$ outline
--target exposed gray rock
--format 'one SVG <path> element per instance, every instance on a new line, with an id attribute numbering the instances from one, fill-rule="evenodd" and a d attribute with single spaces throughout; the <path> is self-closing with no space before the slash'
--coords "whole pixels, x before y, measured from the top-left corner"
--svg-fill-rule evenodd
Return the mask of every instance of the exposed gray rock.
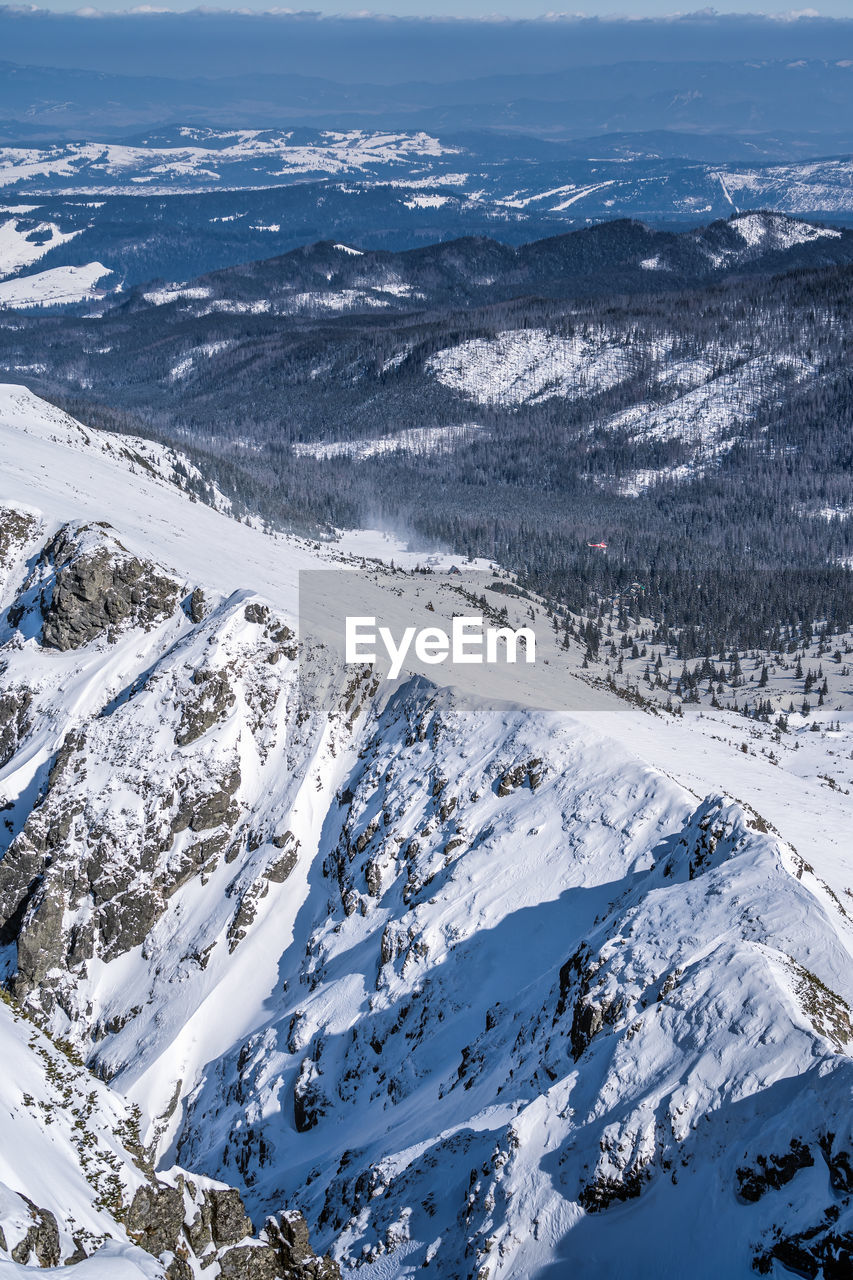
<path id="1" fill-rule="evenodd" d="M 796 1137 L 791 1139 L 789 1149 L 781 1154 L 758 1155 L 754 1167 L 739 1167 L 736 1172 L 738 1181 L 738 1197 L 742 1202 L 755 1203 L 771 1190 L 777 1190 L 791 1181 L 800 1170 L 814 1165 L 814 1160 L 809 1146 Z"/>
<path id="2" fill-rule="evenodd" d="M 315 1257 L 314 1252 L 310 1244 L 309 1230 L 304 1216 L 298 1211 L 284 1211 L 275 1225 L 277 1230 L 280 1248 L 283 1256 L 291 1267 L 298 1267 Z"/>
<path id="3" fill-rule="evenodd" d="M 0 587 L 4 586 L 17 557 L 20 553 L 35 537 L 40 523 L 33 515 L 0 505 Z"/>
<path id="4" fill-rule="evenodd" d="M 499 797 L 504 798 L 520 787 L 527 783 L 533 792 L 543 783 L 544 769 L 542 758 L 535 757 L 504 772 L 498 780 L 497 793 Z"/>
<path id="5" fill-rule="evenodd" d="M 202 799 L 194 802 L 190 811 L 189 827 L 193 832 L 200 832 L 218 826 L 223 822 L 232 827 L 237 819 L 236 807 L 232 808 L 232 797 L 239 787 L 241 778 L 239 768 L 235 768 L 223 781 L 220 789 L 209 794 Z"/>
<path id="6" fill-rule="evenodd" d="M 182 1232 L 184 1216 L 183 1195 L 182 1189 L 160 1184 L 149 1184 L 138 1188 L 127 1212 L 125 1223 L 129 1237 L 142 1248 L 156 1256 L 165 1251 L 174 1251 Z"/>
<path id="7" fill-rule="evenodd" d="M 191 620 L 194 624 L 200 623 L 203 619 L 205 615 L 206 605 L 206 599 L 203 591 L 200 587 L 196 587 L 191 594 L 189 605 L 189 613 Z"/>
<path id="8" fill-rule="evenodd" d="M 143 942 L 164 909 L 163 897 L 153 889 L 130 889 L 106 902 L 98 913 L 102 956 L 106 960 L 125 953 Z"/>
<path id="9" fill-rule="evenodd" d="M 242 1246 L 232 1248 L 220 1256 L 220 1280 L 281 1280 L 289 1274 L 283 1268 L 279 1255 L 268 1244 L 258 1246 Z"/>
<path id="10" fill-rule="evenodd" d="M 229 947 L 229 953 L 233 953 L 240 941 L 245 937 L 249 927 L 256 916 L 259 902 L 269 893 L 269 885 L 262 880 L 250 886 L 241 897 L 236 911 L 228 927 L 227 936 Z"/>
<path id="11" fill-rule="evenodd" d="M 274 883 L 283 883 L 289 876 L 295 867 L 298 856 L 298 841 L 288 850 L 272 864 L 267 868 L 264 874 L 268 880 Z"/>
<path id="12" fill-rule="evenodd" d="M 211 1207 L 211 1227 L 214 1243 L 218 1246 L 234 1244 L 254 1235 L 254 1227 L 246 1212 L 239 1191 L 230 1188 L 226 1190 L 211 1190 L 208 1194 Z"/>
<path id="13" fill-rule="evenodd" d="M 81 1240 L 77 1237 L 73 1235 L 74 1250 L 65 1260 L 65 1266 L 75 1265 L 78 1262 L 85 1261 L 88 1255 Z"/>
<path id="14" fill-rule="evenodd" d="M 291 873 L 296 865 L 300 843 L 289 829 L 284 832 L 273 836 L 271 843 L 278 849 L 283 850 L 282 855 L 274 862 L 268 866 L 264 872 L 265 878 L 274 883 L 283 883 Z"/>
<path id="15" fill-rule="evenodd" d="M 266 1228 L 268 1237 L 277 1250 L 283 1266 L 282 1274 L 289 1280 L 340 1280 L 340 1269 L 337 1263 L 328 1256 L 318 1257 L 312 1249 L 306 1220 L 299 1211 L 291 1210 L 282 1213 L 277 1220 L 273 1218 L 268 1219 Z"/>
<path id="16" fill-rule="evenodd" d="M 225 674 L 221 672 L 203 671 L 194 672 L 193 682 L 199 691 L 195 697 L 187 701 L 183 708 L 182 723 L 175 736 L 176 745 L 186 746 L 195 741 L 224 718 L 237 699 Z"/>
<path id="17" fill-rule="evenodd" d="M 646 1168 L 640 1166 L 626 1171 L 621 1177 L 599 1175 L 580 1189 L 578 1200 L 587 1213 L 603 1212 L 614 1204 L 639 1197 L 651 1174 Z"/>
<path id="18" fill-rule="evenodd" d="M 32 695 L 28 689 L 13 689 L 0 693 L 0 768 L 12 759 L 30 728 L 29 710 L 32 703 Z"/>
<path id="19" fill-rule="evenodd" d="M 181 1255 L 177 1253 L 168 1263 L 165 1268 L 165 1273 L 168 1280 L 194 1280 L 194 1272 L 189 1262 Z"/>
<path id="20" fill-rule="evenodd" d="M 63 962 L 65 950 L 63 924 L 65 900 L 62 894 L 45 893 L 32 902 L 24 920 L 24 926 L 18 938 L 17 958 L 18 962 L 18 974 L 15 981 L 15 987 L 24 986 L 29 989 L 40 983 L 51 969 Z"/>
<path id="21" fill-rule="evenodd" d="M 247 621 L 260 625 L 264 625 L 268 623 L 270 619 L 270 611 L 268 606 L 256 601 L 248 603 L 244 610 L 244 616 Z"/>
<path id="22" fill-rule="evenodd" d="M 294 1120 L 297 1132 L 304 1133 L 315 1127 L 328 1110 L 329 1101 L 320 1083 L 316 1061 L 310 1057 L 306 1057 L 302 1062 L 300 1074 L 293 1088 L 294 1110 Z"/>
<path id="23" fill-rule="evenodd" d="M 108 535 L 109 525 L 65 527 L 47 543 L 42 554 L 42 563 L 53 565 L 53 575 L 42 589 L 39 604 L 43 619 L 42 645 L 61 650 L 76 649 L 103 635 L 113 638 L 122 624 L 149 628 L 173 612 L 180 596 L 180 585 L 151 563 L 133 556 L 115 539 Z"/>
<path id="24" fill-rule="evenodd" d="M 212 1209 L 208 1195 L 204 1196 L 202 1202 L 191 1220 L 186 1222 L 186 1234 L 193 1252 L 200 1256 L 212 1243 Z"/>
<path id="25" fill-rule="evenodd" d="M 34 1220 L 22 1240 L 13 1247 L 11 1253 L 12 1260 L 25 1266 L 34 1256 L 41 1268 L 58 1267 L 60 1260 L 60 1240 L 57 1222 L 53 1213 L 48 1210 L 39 1208 L 26 1197 L 21 1197 L 26 1201 Z"/>

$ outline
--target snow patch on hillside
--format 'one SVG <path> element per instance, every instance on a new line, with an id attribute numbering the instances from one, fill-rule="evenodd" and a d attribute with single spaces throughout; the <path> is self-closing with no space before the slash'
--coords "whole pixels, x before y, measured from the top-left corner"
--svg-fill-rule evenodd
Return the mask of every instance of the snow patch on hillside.
<path id="1" fill-rule="evenodd" d="M 82 266 L 65 266 L 53 268 L 31 275 L 0 281 L 0 308 L 25 308 L 74 304 L 99 296 L 98 283 L 111 274 L 111 270 L 96 261 Z"/>
<path id="2" fill-rule="evenodd" d="M 479 433 L 484 434 L 484 430 L 478 423 L 455 426 L 405 429 L 387 436 L 341 441 L 297 443 L 293 444 L 293 452 L 300 457 L 312 457 L 323 460 L 347 456 L 358 461 L 396 451 L 415 454 L 449 452 L 468 443 Z"/>
<path id="3" fill-rule="evenodd" d="M 236 340 L 222 340 L 200 345 L 194 348 L 177 363 L 172 369 L 169 376 L 171 381 L 178 381 L 189 376 L 200 359 L 209 359 L 237 345 Z"/>
<path id="4" fill-rule="evenodd" d="M 849 212 L 851 205 L 851 186 L 853 182 L 853 160 L 844 158 L 762 166 L 757 168 L 733 166 L 724 170 L 710 169 L 708 176 L 724 185 L 727 195 L 733 203 L 736 199 L 741 206 L 777 207 L 791 214 L 808 214 L 816 210 L 831 212 Z"/>
<path id="5" fill-rule="evenodd" d="M 810 243 L 820 239 L 837 239 L 841 237 L 841 231 L 832 228 L 820 227 L 779 215 L 769 215 L 758 213 L 751 213 L 738 216 L 731 222 L 750 248 L 765 248 L 769 240 L 774 249 L 782 250 L 790 248 L 798 244 Z"/>
<path id="6" fill-rule="evenodd" d="M 0 223 L 0 279 L 13 275 L 35 262 L 49 252 L 69 242 L 82 233 L 83 228 L 63 234 L 55 223 L 41 221 L 31 226 L 28 221 L 22 224 L 19 218 L 13 218 Z"/>
<path id="7" fill-rule="evenodd" d="M 444 385 L 479 403 L 511 406 L 541 403 L 552 398 L 592 395 L 617 385 L 628 377 L 635 363 L 635 356 L 629 344 L 616 341 L 609 335 L 561 337 L 544 329 L 505 330 L 488 339 L 474 339 L 437 352 L 427 360 L 426 367 Z"/>
<path id="8" fill-rule="evenodd" d="M 186 284 L 171 284 L 161 288 L 144 292 L 143 299 L 153 305 L 167 305 L 175 301 L 205 299 L 210 297 L 212 290 L 207 286 L 193 286 Z"/>
<path id="9" fill-rule="evenodd" d="M 663 404 L 642 402 L 597 423 L 598 428 L 611 432 L 626 432 L 636 441 L 681 440 L 705 454 L 710 450 L 715 455 L 734 446 L 740 429 L 753 419 L 760 405 L 778 396 L 786 379 L 808 377 L 812 369 L 807 364 L 789 357 L 779 359 L 767 356 L 749 360 L 729 373 L 720 374 Z M 680 387 L 702 377 L 709 366 L 697 361 L 684 361 L 668 370 L 668 380 Z"/>

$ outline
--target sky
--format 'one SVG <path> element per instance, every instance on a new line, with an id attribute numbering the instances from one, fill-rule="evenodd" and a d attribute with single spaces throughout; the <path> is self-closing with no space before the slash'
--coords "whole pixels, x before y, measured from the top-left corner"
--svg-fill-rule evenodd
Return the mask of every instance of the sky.
<path id="1" fill-rule="evenodd" d="M 531 19 L 553 12 L 560 14 L 565 12 L 594 16 L 612 16 L 648 17 L 690 12 L 705 7 L 700 5 L 679 5 L 676 0 L 581 0 L 570 8 L 545 2 L 540 5 L 534 0 L 376 0 L 373 4 L 360 0 L 334 0 L 330 4 L 309 1 L 304 8 L 323 15 L 360 15 L 366 12 L 406 17 L 440 17 L 475 18 L 494 17 Z M 786 5 L 783 0 L 722 0 L 721 13 L 780 15 L 786 18 L 805 12 L 831 17 L 853 17 L 853 0 L 815 0 L 811 3 Z M 301 9 L 299 4 L 278 4 L 273 0 L 202 0 L 201 7 L 198 0 L 150 0 L 150 8 L 189 12 L 199 7 L 224 10 L 233 9 L 261 11 L 275 9 Z M 55 12 L 101 11 L 122 12 L 145 6 L 123 0 L 96 0 L 91 6 L 83 0 L 50 0 L 39 7 Z"/>

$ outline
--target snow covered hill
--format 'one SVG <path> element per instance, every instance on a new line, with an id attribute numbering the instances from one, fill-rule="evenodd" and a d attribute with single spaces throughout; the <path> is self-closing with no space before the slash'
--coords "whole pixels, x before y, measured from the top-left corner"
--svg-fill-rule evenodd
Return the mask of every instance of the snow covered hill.
<path id="1" fill-rule="evenodd" d="M 44 148 L 0 147 L 0 187 L 14 187 L 25 181 L 28 191 L 61 188 L 85 192 L 105 190 L 119 191 L 198 189 L 225 182 L 230 187 L 278 184 L 320 175 L 363 177 L 455 155 L 459 151 L 422 132 L 278 130 L 239 130 L 230 133 L 182 126 L 172 138 L 144 138 L 135 145 L 90 142 L 59 144 Z"/>
<path id="2" fill-rule="evenodd" d="M 32 1199 L 41 1243 L 56 1228 L 66 1260 L 77 1222 L 108 1243 L 80 1275 L 154 1275 L 222 1277 L 331 1276 L 333 1264 L 312 1257 L 292 1270 L 303 1210 L 318 1248 L 365 1277 L 645 1277 L 727 1276 L 848 1273 L 853 1255 L 853 1014 L 853 923 L 845 905 L 847 799 L 810 778 L 783 774 L 727 742 L 713 713 L 668 719 L 582 682 L 578 651 L 564 650 L 541 603 L 508 594 L 500 573 L 481 590 L 488 609 L 508 605 L 512 624 L 531 618 L 542 637 L 540 699 L 484 697 L 410 673 L 391 683 L 369 667 L 347 667 L 298 615 L 298 571 L 324 570 L 332 593 L 356 590 L 345 550 L 267 534 L 193 498 L 177 456 L 80 426 L 19 386 L 0 389 L 0 569 L 2 573 L 0 954 L 13 1005 L 0 1007 L 0 1033 L 15 1043 L 7 1087 L 33 1096 L 39 1143 L 50 1141 L 47 1033 L 70 1044 L 93 1067 L 93 1150 L 115 1155 L 125 1211 L 100 1209 L 66 1142 L 67 1203 L 37 1165 L 1 1151 L 0 1258 L 9 1258 Z M 366 575 L 395 618 L 426 607 L 434 621 L 448 620 L 477 580 L 403 571 L 373 561 Z M 154 1179 L 175 1226 L 166 1239 L 132 1214 L 138 1188 Z M 156 1175 L 120 1140 L 132 1111 Z M 228 1187 L 238 1188 L 259 1236 L 248 1229 Z M 72 1062 L 71 1098 L 85 1078 Z"/>
<path id="3" fill-rule="evenodd" d="M 241 191 L 310 181 L 385 184 L 398 189 L 398 199 L 429 218 L 445 204 L 477 202 L 494 210 L 580 221 L 619 216 L 693 219 L 761 206 L 792 214 L 851 215 L 851 162 L 848 156 L 772 164 L 711 163 L 670 156 L 678 146 L 663 133 L 650 138 L 625 136 L 622 147 L 605 139 L 567 146 L 539 147 L 528 138 L 482 133 L 447 133 L 447 118 L 439 116 L 441 130 L 361 128 L 234 129 L 182 126 L 112 142 L 91 140 L 0 147 L 0 190 L 13 197 L 25 188 L 26 194 L 135 195 L 224 190 Z M 696 139 L 682 134 L 686 157 Z M 730 138 L 727 154 L 736 155 L 741 147 Z"/>
<path id="4" fill-rule="evenodd" d="M 198 278 L 138 289 L 130 298 L 134 308 L 167 307 L 201 318 L 216 314 L 302 316 L 383 311 L 428 311 L 431 307 L 490 302 L 533 296 L 560 298 L 584 297 L 609 291 L 647 293 L 715 282 L 735 273 L 771 274 L 803 267 L 842 266 L 853 260 L 853 233 L 766 211 L 739 214 L 687 233 L 660 232 L 638 222 L 612 221 L 586 230 L 540 240 L 514 248 L 490 239 L 469 238 L 398 253 L 359 250 L 341 242 L 321 242 L 276 258 L 240 265 Z M 585 351 L 577 346 L 571 359 L 576 366 L 583 364 Z M 478 364 L 473 350 L 469 355 L 475 377 Z"/>

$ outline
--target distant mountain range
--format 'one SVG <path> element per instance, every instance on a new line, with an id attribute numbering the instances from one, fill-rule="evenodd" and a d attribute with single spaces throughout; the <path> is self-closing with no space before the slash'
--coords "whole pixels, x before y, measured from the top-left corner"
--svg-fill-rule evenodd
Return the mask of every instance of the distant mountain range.
<path id="1" fill-rule="evenodd" d="M 171 306 L 181 313 L 208 315 L 215 312 L 320 315 L 375 310 L 411 311 L 450 306 L 487 305 L 524 297 L 563 298 L 624 292 L 653 293 L 703 284 L 735 274 L 767 273 L 853 263 L 853 231 L 823 226 L 769 212 L 749 212 L 689 233 L 659 232 L 640 223 L 620 220 L 515 247 L 485 238 L 453 241 L 398 253 L 361 250 L 344 243 L 322 242 L 272 259 L 226 269 L 191 281 L 138 289 L 128 304 L 132 309 Z"/>
<path id="2" fill-rule="evenodd" d="M 349 83 L 307 75 L 234 75 L 216 78 L 144 76 L 0 63 L 0 127 L 8 139 L 116 138 L 132 129 L 159 127 L 179 120 L 221 128 L 264 128 L 281 121 L 324 128 L 448 132 L 486 129 L 556 140 L 662 130 L 694 135 L 730 135 L 774 158 L 794 159 L 853 147 L 853 66 L 841 49 L 837 60 L 800 58 L 727 61 L 632 61 L 584 66 L 543 74 L 502 74 L 439 82 L 421 81 L 396 84 Z"/>

